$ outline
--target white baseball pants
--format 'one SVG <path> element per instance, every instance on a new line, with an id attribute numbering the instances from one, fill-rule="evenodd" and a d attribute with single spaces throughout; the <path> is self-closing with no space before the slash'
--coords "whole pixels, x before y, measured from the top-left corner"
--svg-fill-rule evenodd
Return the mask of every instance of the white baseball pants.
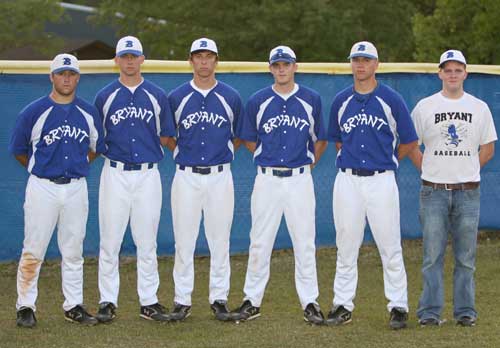
<path id="1" fill-rule="evenodd" d="M 339 171 L 336 177 L 333 192 L 333 211 L 336 233 L 337 255 L 336 273 L 333 287 L 334 291 L 333 306 L 343 305 L 349 311 L 353 311 L 358 278 L 357 261 L 360 247 L 363 241 L 365 227 L 367 218 L 382 261 L 385 297 L 389 300 L 387 307 L 389 311 L 396 306 L 408 310 L 407 287 L 407 281 L 402 252 L 400 226 L 399 193 L 393 170 L 367 177 L 362 177 Z"/>
<path id="2" fill-rule="evenodd" d="M 282 216 L 284 215 L 293 246 L 295 261 L 295 285 L 301 305 L 303 309 L 310 303 L 316 303 L 319 294 L 317 280 L 315 245 L 315 197 L 313 181 L 309 166 L 306 166 L 303 174 L 298 174 L 288 177 L 280 177 L 272 176 L 272 170 L 267 170 L 264 175 L 259 166 L 251 199 L 251 207 L 252 225 L 250 236 L 249 258 L 244 288 L 245 300 L 250 300 L 253 306 L 260 307 L 263 299 L 265 290 L 270 274 L 270 263 L 272 251 Z"/>
<path id="3" fill-rule="evenodd" d="M 223 171 L 218 172 L 217 166 L 211 167 L 211 173 L 205 175 L 192 173 L 190 166 L 181 170 L 178 165 L 172 184 L 171 199 L 173 226 L 175 242 L 175 260 L 173 272 L 173 277 L 175 285 L 175 293 L 174 302 L 190 306 L 192 293 L 194 285 L 194 253 L 202 216 L 204 221 L 205 233 L 210 253 L 209 303 L 213 303 L 216 300 L 227 300 L 230 286 L 230 269 L 229 242 L 234 209 L 234 188 L 230 164 L 223 164 Z"/>
<path id="4" fill-rule="evenodd" d="M 147 306 L 158 302 L 157 293 L 159 286 L 159 280 L 157 256 L 157 236 L 162 200 L 162 187 L 160 175 L 156 165 L 149 170 L 145 165 L 142 170 L 124 171 L 122 166 L 115 168 L 111 167 L 107 158 L 101 173 L 99 193 L 99 215 L 100 237 L 99 270 L 98 278 L 100 295 L 100 302 L 110 302 L 118 306 L 118 299 L 120 283 L 119 272 L 119 254 L 125 231 L 129 221 L 133 240 L 137 249 L 137 290 L 141 306 Z"/>
<path id="5" fill-rule="evenodd" d="M 22 252 L 17 275 L 17 289 L 18 295 L 16 308 L 29 307 L 36 311 L 35 303 L 38 293 L 37 285 L 40 269 L 51 237 L 56 226 L 58 246 L 62 256 L 61 269 L 63 294 L 65 298 L 63 305 L 65 311 L 83 303 L 83 266 L 84 260 L 82 254 L 88 214 L 88 196 L 86 178 L 74 179 L 69 184 L 59 185 L 48 180 L 31 175 L 28 180 L 24 205 L 25 235 Z"/>

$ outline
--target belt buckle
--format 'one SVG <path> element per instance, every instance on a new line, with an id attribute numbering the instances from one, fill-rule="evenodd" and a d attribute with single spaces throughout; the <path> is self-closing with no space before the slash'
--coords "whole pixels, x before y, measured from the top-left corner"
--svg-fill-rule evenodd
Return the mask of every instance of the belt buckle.
<path id="1" fill-rule="evenodd" d="M 284 170 L 282 171 L 274 169 L 272 170 L 273 176 L 281 177 L 281 178 L 285 177 L 289 177 L 292 176 L 293 170 Z"/>
<path id="2" fill-rule="evenodd" d="M 453 189 L 452 188 L 448 186 L 450 184 L 444 184 L 444 187 L 446 191 L 452 191 Z M 450 185 L 451 186 L 451 183 Z"/>
<path id="3" fill-rule="evenodd" d="M 195 173 L 203 175 L 207 175 L 211 173 L 211 168 L 205 168 L 193 166 L 192 168 L 192 172 Z"/>

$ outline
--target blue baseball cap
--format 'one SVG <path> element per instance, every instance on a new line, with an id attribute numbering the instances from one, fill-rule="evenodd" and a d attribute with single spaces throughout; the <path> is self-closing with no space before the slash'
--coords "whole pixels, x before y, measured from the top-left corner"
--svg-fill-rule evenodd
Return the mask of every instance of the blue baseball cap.
<path id="1" fill-rule="evenodd" d="M 282 62 L 295 63 L 296 61 L 296 56 L 293 50 L 290 47 L 281 45 L 274 48 L 270 51 L 269 60 L 269 64 L 271 65 L 277 62 L 284 61 Z"/>
<path id="2" fill-rule="evenodd" d="M 143 55 L 143 49 L 141 43 L 138 38 L 137 38 L 133 36 L 128 36 L 121 38 L 118 42 L 116 48 L 116 56 L 119 57 L 126 54 L 131 54 L 136 56 L 140 56 Z"/>
<path id="3" fill-rule="evenodd" d="M 448 50 L 442 54 L 440 58 L 439 68 L 440 68 L 444 65 L 443 64 L 449 61 L 454 61 L 467 65 L 466 60 L 462 52 L 458 50 Z"/>
<path id="4" fill-rule="evenodd" d="M 354 44 L 351 49 L 350 54 L 347 59 L 351 59 L 357 57 L 365 57 L 371 59 L 378 59 L 378 53 L 376 47 L 370 42 L 366 41 L 362 41 Z"/>
<path id="5" fill-rule="evenodd" d="M 201 38 L 194 41 L 193 42 L 191 46 L 190 53 L 193 53 L 199 51 L 204 51 L 204 50 L 212 52 L 218 55 L 218 51 L 216 43 L 212 40 L 207 38 Z"/>

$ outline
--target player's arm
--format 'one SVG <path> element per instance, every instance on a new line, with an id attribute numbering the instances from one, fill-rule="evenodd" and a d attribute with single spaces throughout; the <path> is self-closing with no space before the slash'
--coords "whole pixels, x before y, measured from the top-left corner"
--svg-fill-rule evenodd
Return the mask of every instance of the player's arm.
<path id="1" fill-rule="evenodd" d="M 172 137 L 167 137 L 161 136 L 160 138 L 160 142 L 162 146 L 167 147 L 170 151 L 174 151 L 174 150 L 176 146 L 176 138 Z"/>
<path id="2" fill-rule="evenodd" d="M 327 147 L 328 143 L 326 140 L 317 140 L 314 145 L 315 161 L 312 165 L 311 168 L 313 168 L 319 161 L 321 157 L 325 151 Z"/>
<path id="3" fill-rule="evenodd" d="M 252 153 L 254 153 L 256 149 L 256 142 L 249 141 L 243 140 L 243 142 L 246 148 Z"/>
<path id="4" fill-rule="evenodd" d="M 96 159 L 99 155 L 98 153 L 92 151 L 88 151 L 88 157 L 89 163 L 90 163 Z"/>
<path id="5" fill-rule="evenodd" d="M 487 162 L 493 158 L 495 149 L 494 146 L 494 141 L 483 145 L 480 145 L 479 152 L 479 156 L 480 166 L 483 167 Z"/>
<path id="6" fill-rule="evenodd" d="M 26 168 L 28 165 L 28 155 L 26 154 L 18 154 L 20 155 L 15 155 L 16 160 L 24 167 Z"/>
<path id="7" fill-rule="evenodd" d="M 342 142 L 335 142 L 336 150 L 339 151 L 342 147 Z"/>
<path id="8" fill-rule="evenodd" d="M 419 146 L 417 146 L 411 150 L 407 155 L 414 165 L 419 171 L 422 171 L 422 163 L 423 155 Z"/>
<path id="9" fill-rule="evenodd" d="M 233 141 L 233 146 L 235 151 L 239 148 L 242 142 L 242 140 L 238 138 L 233 138 L 232 143 Z"/>
<path id="10" fill-rule="evenodd" d="M 399 162 L 401 160 L 408 155 L 416 148 L 418 148 L 418 140 L 415 140 L 415 141 L 405 144 L 399 144 L 398 149 L 398 158 Z"/>

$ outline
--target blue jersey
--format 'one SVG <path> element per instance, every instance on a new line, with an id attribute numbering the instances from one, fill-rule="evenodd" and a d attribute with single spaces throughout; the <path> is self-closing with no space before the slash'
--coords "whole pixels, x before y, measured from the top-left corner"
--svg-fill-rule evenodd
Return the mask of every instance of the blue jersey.
<path id="1" fill-rule="evenodd" d="M 109 159 L 131 164 L 159 162 L 163 157 L 163 151 L 160 141 L 160 137 L 174 136 L 175 132 L 170 109 L 167 101 L 165 92 L 155 84 L 145 80 L 132 92 L 117 79 L 97 93 L 94 103 L 98 110 L 104 127 L 106 150 L 104 154 Z"/>
<path id="2" fill-rule="evenodd" d="M 53 101 L 48 95 L 31 103 L 22 110 L 16 122 L 9 146 L 9 151 L 14 155 L 27 155 L 29 159 L 27 170 L 36 176 L 49 179 L 62 177 L 73 178 L 78 178 L 87 176 L 89 172 L 88 150 L 101 153 L 105 150 L 103 140 L 103 130 L 95 107 L 77 97 L 69 104 L 59 104 Z"/>
<path id="3" fill-rule="evenodd" d="M 331 108 L 328 135 L 329 141 L 342 143 L 342 147 L 337 155 L 336 166 L 340 168 L 375 170 L 394 170 L 398 168 L 397 151 L 397 143 L 410 143 L 418 139 L 409 111 L 402 97 L 395 91 L 386 85 L 379 83 L 374 91 L 368 94 L 360 94 L 354 91 L 353 86 L 347 88 L 336 95 Z"/>
<path id="4" fill-rule="evenodd" d="M 286 100 L 274 91 L 272 87 L 265 88 L 257 92 L 249 98 L 246 108 L 244 120 L 239 135 L 241 139 L 257 143 L 254 155 L 255 164 L 265 167 L 269 166 L 276 167 L 296 168 L 314 162 L 314 143 L 318 140 L 327 140 L 323 124 L 321 99 L 318 93 L 306 87 L 296 85 L 295 90 Z"/>
<path id="5" fill-rule="evenodd" d="M 177 131 L 177 146 L 173 153 L 176 164 L 190 166 L 211 166 L 231 162 L 234 157 L 233 139 L 242 110 L 242 102 L 239 93 L 231 87 L 219 81 L 205 96 L 190 81 L 183 84 L 171 92 L 168 96 L 169 103 L 174 114 Z"/>

